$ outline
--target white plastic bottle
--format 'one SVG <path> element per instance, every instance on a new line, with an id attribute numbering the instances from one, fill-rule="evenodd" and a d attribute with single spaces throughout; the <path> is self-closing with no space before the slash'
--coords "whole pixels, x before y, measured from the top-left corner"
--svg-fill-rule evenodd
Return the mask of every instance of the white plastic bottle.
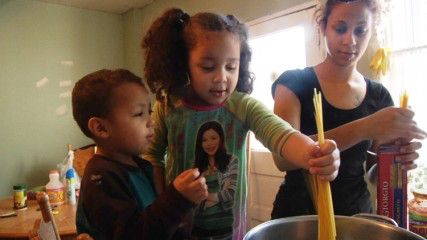
<path id="1" fill-rule="evenodd" d="M 57 170 L 51 170 L 49 173 L 49 181 L 47 185 L 45 186 L 47 195 L 49 196 L 49 201 L 53 206 L 62 204 L 65 202 L 64 185 L 60 180 L 59 177 L 59 171 Z"/>
<path id="2" fill-rule="evenodd" d="M 67 170 L 66 174 L 67 190 L 67 194 L 68 202 L 73 205 L 76 204 L 76 196 L 75 179 L 75 174 L 73 168 L 71 168 Z"/>

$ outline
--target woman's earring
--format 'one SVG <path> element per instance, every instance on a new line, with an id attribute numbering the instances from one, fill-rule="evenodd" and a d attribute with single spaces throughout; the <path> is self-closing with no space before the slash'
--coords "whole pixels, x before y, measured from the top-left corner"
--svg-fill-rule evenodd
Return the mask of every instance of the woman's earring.
<path id="1" fill-rule="evenodd" d="M 190 85 L 191 81 L 190 77 L 188 73 L 189 72 L 186 73 L 187 77 L 187 81 L 185 85 L 186 86 Z"/>

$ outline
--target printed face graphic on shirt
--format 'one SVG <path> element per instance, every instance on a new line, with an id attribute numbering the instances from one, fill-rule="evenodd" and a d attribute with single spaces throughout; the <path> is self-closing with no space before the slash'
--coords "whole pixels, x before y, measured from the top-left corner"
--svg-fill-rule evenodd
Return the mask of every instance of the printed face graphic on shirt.
<path id="1" fill-rule="evenodd" d="M 226 143 L 226 138 L 224 133 L 224 129 L 220 123 L 216 121 L 208 121 L 201 125 L 198 131 L 197 136 L 195 156 L 195 165 L 200 171 L 205 178 L 209 193 L 207 199 L 196 208 L 194 227 L 199 230 L 193 234 L 198 237 L 208 237 L 216 239 L 230 239 L 233 233 L 232 225 L 235 219 L 233 212 L 238 175 L 238 162 L 236 157 L 227 152 Z"/>
<path id="2" fill-rule="evenodd" d="M 205 152 L 210 156 L 214 156 L 218 149 L 220 141 L 220 137 L 218 133 L 213 129 L 208 129 L 203 135 L 203 140 L 202 146 Z"/>

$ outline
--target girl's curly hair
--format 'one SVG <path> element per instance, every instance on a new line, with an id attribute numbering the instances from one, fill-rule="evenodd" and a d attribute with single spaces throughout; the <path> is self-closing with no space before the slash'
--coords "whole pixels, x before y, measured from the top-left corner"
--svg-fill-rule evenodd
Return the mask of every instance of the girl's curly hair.
<path id="1" fill-rule="evenodd" d="M 251 58 L 251 51 L 248 44 L 247 30 L 244 24 L 240 23 L 237 18 L 232 15 L 221 15 L 213 13 L 203 12 L 190 17 L 189 15 L 180 9 L 173 8 L 166 11 L 158 18 L 152 24 L 142 42 L 142 48 L 145 49 L 145 69 L 144 73 L 146 81 L 152 92 L 156 94 L 156 99 L 165 102 L 172 95 L 179 97 L 183 97 L 183 91 L 190 82 L 188 72 L 188 53 L 196 44 L 197 39 L 196 30 L 200 29 L 208 31 L 226 31 L 238 35 L 240 40 L 240 58 L 239 77 L 236 89 L 239 92 L 252 93 L 254 76 L 249 70 L 249 65 Z"/>

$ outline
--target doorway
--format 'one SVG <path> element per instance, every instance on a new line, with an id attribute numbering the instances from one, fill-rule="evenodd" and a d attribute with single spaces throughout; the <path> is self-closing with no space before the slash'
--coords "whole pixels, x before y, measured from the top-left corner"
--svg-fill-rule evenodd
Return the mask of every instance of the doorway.
<path id="1" fill-rule="evenodd" d="M 271 93 L 271 85 L 284 71 L 297 68 L 302 68 L 319 63 L 323 59 L 320 50 L 323 46 L 318 46 L 317 42 L 319 42 L 315 29 L 313 19 L 315 8 L 315 2 L 310 2 L 276 14 L 247 23 L 249 27 L 249 43 L 253 53 L 250 67 L 256 78 L 253 91 L 252 96 L 262 102 L 272 111 L 274 102 Z M 248 229 L 271 219 L 271 211 L 273 206 L 273 202 L 280 185 L 283 181 L 285 173 L 280 171 L 276 168 L 272 158 L 271 152 L 255 139 L 251 132 L 250 147 L 250 152 L 248 174 L 249 182 L 247 211 Z"/>

